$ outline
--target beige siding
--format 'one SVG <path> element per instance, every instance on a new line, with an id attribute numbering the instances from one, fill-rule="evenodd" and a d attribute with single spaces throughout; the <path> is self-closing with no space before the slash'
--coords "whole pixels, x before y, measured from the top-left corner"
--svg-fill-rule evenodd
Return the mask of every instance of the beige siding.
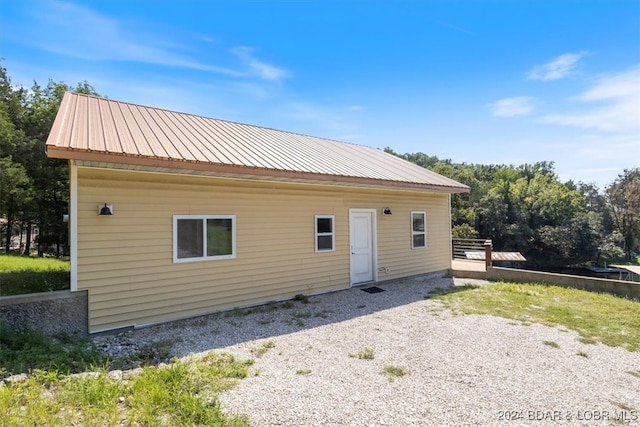
<path id="1" fill-rule="evenodd" d="M 89 289 L 89 323 L 92 332 L 120 327 L 158 322 L 291 297 L 298 293 L 312 294 L 349 287 L 350 277 L 349 208 L 376 209 L 378 281 L 448 269 L 450 265 L 450 220 L 447 194 L 391 190 L 376 190 L 310 185 L 261 182 L 83 168 L 78 168 L 78 290 Z M 173 264 L 173 214 L 236 214 L 237 257 L 233 259 Z M 334 252 L 316 253 L 314 249 L 314 218 L 316 214 L 335 214 L 336 248 Z M 427 249 L 411 249 L 411 211 L 425 211 L 427 220 Z M 114 216 L 98 216 L 98 206 L 106 202 L 114 206 Z M 388 205 L 393 215 L 383 216 L 380 211 Z"/>

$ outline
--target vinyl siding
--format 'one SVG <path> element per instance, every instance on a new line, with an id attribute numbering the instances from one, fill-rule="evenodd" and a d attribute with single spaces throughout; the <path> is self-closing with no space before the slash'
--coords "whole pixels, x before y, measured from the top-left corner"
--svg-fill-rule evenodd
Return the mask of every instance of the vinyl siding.
<path id="1" fill-rule="evenodd" d="M 378 281 L 449 269 L 450 265 L 450 233 L 448 194 L 411 191 L 362 189 L 345 187 L 249 181 L 78 167 L 78 290 L 89 290 L 89 331 L 94 332 L 133 325 L 141 325 L 194 316 L 216 311 L 289 298 L 299 293 L 315 294 L 349 287 L 350 280 L 349 208 L 375 209 L 377 213 L 377 251 Z M 173 264 L 173 215 L 236 215 L 236 258 Z M 335 251 L 315 253 L 314 219 L 317 214 L 335 215 Z M 426 211 L 427 248 L 411 249 L 410 211 Z M 98 206 L 106 203 L 114 206 L 114 216 L 98 216 Z M 392 215 L 382 216 L 382 207 L 391 207 Z"/>

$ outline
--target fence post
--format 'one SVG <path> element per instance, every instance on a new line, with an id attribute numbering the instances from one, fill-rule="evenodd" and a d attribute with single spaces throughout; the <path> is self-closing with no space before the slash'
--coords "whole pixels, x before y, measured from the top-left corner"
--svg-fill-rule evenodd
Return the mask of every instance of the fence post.
<path id="1" fill-rule="evenodd" d="M 485 265 L 486 269 L 489 269 L 492 265 L 492 241 L 487 239 L 484 243 L 485 255 Z"/>

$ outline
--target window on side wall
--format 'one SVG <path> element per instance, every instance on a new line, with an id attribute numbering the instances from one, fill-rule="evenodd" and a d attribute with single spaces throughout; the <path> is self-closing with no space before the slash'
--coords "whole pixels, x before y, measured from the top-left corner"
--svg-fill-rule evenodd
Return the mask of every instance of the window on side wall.
<path id="1" fill-rule="evenodd" d="M 235 215 L 173 215 L 173 263 L 236 258 Z"/>
<path id="2" fill-rule="evenodd" d="M 415 211 L 411 212 L 412 242 L 412 248 L 422 248 L 426 247 L 426 216 L 425 212 L 420 212 Z"/>
<path id="3" fill-rule="evenodd" d="M 334 227 L 335 219 L 333 215 L 315 215 L 315 252 L 323 252 L 334 251 L 335 245 L 335 232 Z"/>

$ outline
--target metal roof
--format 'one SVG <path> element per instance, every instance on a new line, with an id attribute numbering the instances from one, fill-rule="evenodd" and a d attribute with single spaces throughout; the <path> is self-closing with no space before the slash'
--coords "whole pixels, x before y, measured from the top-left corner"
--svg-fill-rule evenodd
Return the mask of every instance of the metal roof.
<path id="1" fill-rule="evenodd" d="M 247 175 L 268 178 L 342 182 L 358 185 L 371 185 L 420 189 L 453 193 L 470 191 L 467 186 L 392 155 L 369 147 L 267 128 L 181 113 L 81 94 L 66 92 L 46 144 L 48 157 L 114 164 L 125 164 L 140 167 L 202 171 L 213 173 Z"/>
<path id="2" fill-rule="evenodd" d="M 492 261 L 527 261 L 525 257 L 519 252 L 495 252 L 491 251 L 491 257 Z M 466 259 L 473 260 L 485 260 L 486 256 L 484 251 L 465 251 Z"/>
<path id="3" fill-rule="evenodd" d="M 614 267 L 619 269 L 623 269 L 631 272 L 637 275 L 640 275 L 640 266 L 626 265 L 611 265 L 611 267 Z"/>

